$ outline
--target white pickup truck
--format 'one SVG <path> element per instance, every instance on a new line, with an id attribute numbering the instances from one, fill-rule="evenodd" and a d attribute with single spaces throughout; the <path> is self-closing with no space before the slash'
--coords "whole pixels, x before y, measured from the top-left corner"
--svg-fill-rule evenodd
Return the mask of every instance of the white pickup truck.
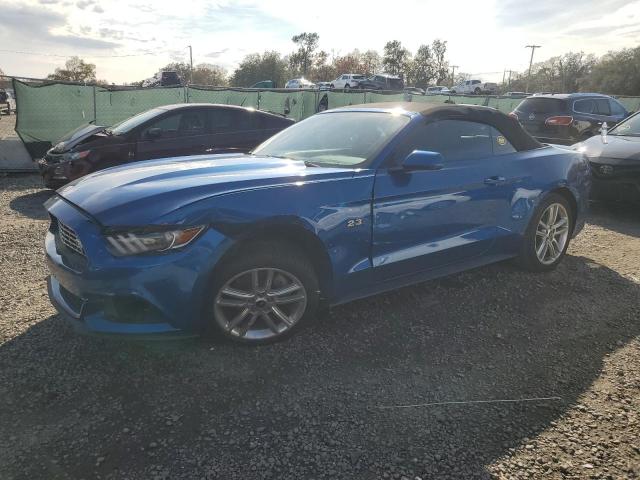
<path id="1" fill-rule="evenodd" d="M 498 88 L 497 83 L 486 82 L 484 83 L 480 80 L 466 80 L 456 85 L 451 89 L 451 93 L 456 94 L 477 94 L 475 95 L 488 94 L 493 95 L 497 94 Z"/>

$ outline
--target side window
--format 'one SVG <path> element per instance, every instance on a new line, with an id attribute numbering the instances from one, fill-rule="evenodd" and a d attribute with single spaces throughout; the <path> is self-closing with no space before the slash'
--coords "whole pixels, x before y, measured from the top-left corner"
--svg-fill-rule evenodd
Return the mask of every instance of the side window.
<path id="1" fill-rule="evenodd" d="M 230 133 L 238 131 L 254 130 L 254 115 L 246 111 L 231 109 L 217 108 L 208 110 L 209 128 L 211 133 Z"/>
<path id="2" fill-rule="evenodd" d="M 179 131 L 181 136 L 188 136 L 201 135 L 205 133 L 205 116 L 203 110 L 184 111 L 181 117 Z"/>
<path id="3" fill-rule="evenodd" d="M 178 137 L 182 114 L 180 113 L 175 113 L 167 116 L 148 125 L 143 131 L 141 135 L 143 139 L 147 138 L 147 132 L 152 129 L 160 129 L 161 131 L 160 138 L 173 138 Z"/>
<path id="4" fill-rule="evenodd" d="M 341 79 L 346 80 L 344 79 L 348 79 L 348 75 L 342 75 Z"/>
<path id="5" fill-rule="evenodd" d="M 474 80 L 473 79 L 472 84 L 479 84 L 481 83 L 480 80 Z"/>
<path id="6" fill-rule="evenodd" d="M 605 98 L 601 98 L 603 99 L 595 99 L 594 101 L 597 115 L 611 115 L 611 110 L 609 102 L 609 100 Z"/>
<path id="7" fill-rule="evenodd" d="M 517 151 L 502 133 L 498 130 L 492 127 L 491 126 L 491 130 L 493 149 L 493 155 L 502 155 L 507 154 L 514 153 Z"/>
<path id="8" fill-rule="evenodd" d="M 493 142 L 494 135 L 493 128 L 485 124 L 473 122 L 453 120 L 443 120 L 416 127 L 396 156 L 396 161 L 400 161 L 413 150 L 419 150 L 434 151 L 442 154 L 446 163 L 458 161 L 478 159 L 492 156 L 494 152 Z M 508 153 L 508 142 L 505 138 L 504 153 Z M 496 143 L 500 134 L 496 131 Z"/>
<path id="9" fill-rule="evenodd" d="M 609 99 L 610 106 L 612 115 L 625 115 L 626 111 L 622 105 L 615 100 L 611 99 Z"/>
<path id="10" fill-rule="evenodd" d="M 591 114 L 595 113 L 595 105 L 593 100 L 588 99 L 584 100 L 579 100 L 575 102 L 573 107 L 576 112 L 583 113 Z"/>

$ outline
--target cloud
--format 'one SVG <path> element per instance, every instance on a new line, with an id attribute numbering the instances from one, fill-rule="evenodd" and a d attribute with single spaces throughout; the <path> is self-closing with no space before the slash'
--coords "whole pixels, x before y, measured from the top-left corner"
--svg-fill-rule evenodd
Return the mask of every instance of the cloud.
<path id="1" fill-rule="evenodd" d="M 63 35 L 53 32 L 63 30 L 67 27 L 66 16 L 59 12 L 43 8 L 28 6 L 7 5 L 2 7 L 2 22 L 0 22 L 0 34 L 15 41 L 25 41 L 32 45 L 36 42 L 50 45 L 66 46 L 81 50 L 96 49 L 103 50 L 118 47 L 118 43 L 76 34 L 72 32 Z M 79 30 L 83 33 L 88 33 L 86 30 L 87 26 L 82 26 Z"/>
<path id="2" fill-rule="evenodd" d="M 95 2 L 95 0 L 80 0 L 76 2 L 76 6 L 80 9 L 84 9 L 83 10 L 87 7 L 93 5 Z"/>
<path id="3" fill-rule="evenodd" d="M 104 9 L 99 5 L 95 5 L 92 10 L 96 13 L 104 13 Z"/>
<path id="4" fill-rule="evenodd" d="M 229 48 L 225 48 L 219 51 L 211 52 L 210 52 L 204 55 L 205 57 L 210 58 L 218 58 L 224 54 L 229 51 Z"/>

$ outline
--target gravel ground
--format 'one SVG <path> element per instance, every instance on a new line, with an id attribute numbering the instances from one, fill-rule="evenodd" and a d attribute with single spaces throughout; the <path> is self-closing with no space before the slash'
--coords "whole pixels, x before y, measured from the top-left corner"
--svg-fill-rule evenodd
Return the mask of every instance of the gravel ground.
<path id="1" fill-rule="evenodd" d="M 189 479 L 452 478 L 577 478 L 611 479 L 640 478 L 640 214 L 631 210 L 594 208 L 585 231 L 574 241 L 564 262 L 552 273 L 537 275 L 521 272 L 506 262 L 338 307 L 306 331 L 284 343 L 252 349 L 203 339 L 155 342 L 128 341 L 79 336 L 57 316 L 47 300 L 42 242 L 47 223 L 42 203 L 49 195 L 34 176 L 0 177 L 0 479 L 78 478 Z M 445 403 L 547 398 L 549 399 L 498 403 Z"/>

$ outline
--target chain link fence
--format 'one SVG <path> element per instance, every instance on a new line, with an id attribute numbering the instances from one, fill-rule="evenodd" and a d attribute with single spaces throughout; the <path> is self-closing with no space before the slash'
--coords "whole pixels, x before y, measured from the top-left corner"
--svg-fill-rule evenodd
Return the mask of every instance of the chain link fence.
<path id="1" fill-rule="evenodd" d="M 489 106 L 507 113 L 513 110 L 522 99 L 492 96 L 412 95 L 394 92 L 293 90 L 279 89 L 270 90 L 214 87 L 192 85 L 188 86 L 144 88 L 136 87 L 107 87 L 42 80 L 0 77 L 0 85 L 10 83 L 15 93 L 18 115 L 15 129 L 33 159 L 40 157 L 66 133 L 84 124 L 93 123 L 99 125 L 110 126 L 133 115 L 158 106 L 180 103 L 211 103 L 236 105 L 254 108 L 301 120 L 321 110 L 344 106 L 368 103 L 407 101 L 426 103 L 462 103 Z M 617 97 L 630 112 L 640 109 L 640 97 Z"/>

